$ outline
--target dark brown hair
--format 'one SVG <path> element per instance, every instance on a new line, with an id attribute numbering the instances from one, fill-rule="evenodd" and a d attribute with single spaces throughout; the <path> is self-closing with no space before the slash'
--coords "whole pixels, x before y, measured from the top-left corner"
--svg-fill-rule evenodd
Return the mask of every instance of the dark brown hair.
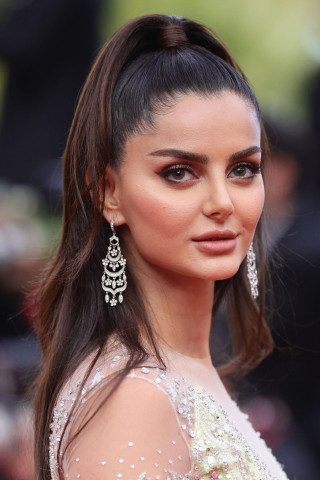
<path id="1" fill-rule="evenodd" d="M 141 294 L 128 265 L 127 271 L 128 283 L 124 302 L 115 308 L 106 305 L 101 287 L 102 259 L 106 253 L 106 240 L 110 234 L 109 226 L 102 216 L 101 195 L 107 164 L 116 169 L 120 166 L 124 146 L 129 136 L 137 132 L 142 132 L 145 125 L 152 125 L 154 113 L 170 104 L 178 93 L 195 93 L 209 95 L 225 90 L 233 92 L 252 104 L 260 120 L 260 112 L 257 100 L 241 70 L 221 41 L 204 26 L 187 19 L 161 15 L 150 15 L 132 20 L 117 31 L 101 50 L 90 72 L 79 100 L 64 154 L 64 196 L 63 231 L 59 249 L 45 275 L 39 294 L 39 313 L 38 332 L 43 354 L 43 364 L 39 378 L 35 405 L 36 411 L 36 468 L 39 479 L 49 479 L 48 444 L 51 417 L 58 393 L 65 382 L 89 353 L 96 351 L 97 359 L 111 334 L 117 334 L 130 353 L 126 368 L 119 375 L 118 384 L 130 370 L 147 358 L 147 354 L 141 342 L 141 333 L 148 339 L 160 361 L 160 357 Z M 255 236 L 259 269 L 259 306 L 254 302 L 250 294 L 243 263 L 233 278 L 216 283 L 214 314 L 222 301 L 226 302 L 230 330 L 233 343 L 233 359 L 219 369 L 222 374 L 245 372 L 257 363 L 272 348 L 272 341 L 263 317 L 264 301 L 264 257 L 261 239 L 260 221 Z M 267 149 L 265 136 L 262 130 L 262 156 L 265 161 Z"/>

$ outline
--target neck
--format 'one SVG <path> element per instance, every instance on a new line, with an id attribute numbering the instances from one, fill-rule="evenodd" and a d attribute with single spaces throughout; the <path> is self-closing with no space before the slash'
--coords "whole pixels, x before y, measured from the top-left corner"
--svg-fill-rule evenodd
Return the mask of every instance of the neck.
<path id="1" fill-rule="evenodd" d="M 177 277 L 166 272 L 153 271 L 148 274 L 139 275 L 139 283 L 146 299 L 146 307 L 151 322 L 162 343 L 178 353 L 195 358 L 202 359 L 210 357 L 209 341 L 214 293 L 214 282 L 195 279 Z"/>

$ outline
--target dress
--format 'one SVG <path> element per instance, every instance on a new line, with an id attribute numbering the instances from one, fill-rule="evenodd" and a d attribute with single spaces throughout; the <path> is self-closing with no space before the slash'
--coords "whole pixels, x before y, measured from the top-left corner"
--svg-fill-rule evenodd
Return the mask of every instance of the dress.
<path id="1" fill-rule="evenodd" d="M 149 360 L 129 373 L 114 393 L 65 450 L 68 440 L 85 422 L 101 403 L 112 387 L 114 374 L 125 365 L 127 358 L 126 348 L 116 343 L 99 359 L 86 381 L 82 384 L 90 359 L 86 360 L 69 380 L 60 393 L 54 411 L 51 427 L 49 454 L 52 480 L 59 480 L 58 469 L 62 469 L 64 478 L 71 480 L 207 480 L 287 480 L 287 476 L 257 433 L 253 429 L 245 414 L 239 412 L 237 405 L 230 399 L 227 411 L 200 383 L 192 382 L 178 371 L 185 362 L 178 362 L 178 370 L 170 367 L 160 368 L 155 361 Z M 236 428 L 232 414 L 237 414 L 240 421 Z M 69 416 L 71 420 L 62 438 L 62 432 Z M 243 436 L 243 431 L 247 432 L 250 442 Z M 57 449 L 62 442 L 59 455 Z"/>

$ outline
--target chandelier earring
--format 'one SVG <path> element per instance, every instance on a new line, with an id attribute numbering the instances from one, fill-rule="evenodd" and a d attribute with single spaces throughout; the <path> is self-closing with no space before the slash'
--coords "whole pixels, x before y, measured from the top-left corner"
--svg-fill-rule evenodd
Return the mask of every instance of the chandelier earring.
<path id="1" fill-rule="evenodd" d="M 105 297 L 106 303 L 113 307 L 117 305 L 118 302 L 123 303 L 123 293 L 127 286 L 127 281 L 125 272 L 126 260 L 122 255 L 119 243 L 119 239 L 116 235 L 113 218 L 110 223 L 112 235 L 109 239 L 109 244 L 106 256 L 102 261 L 104 268 L 104 272 L 102 276 L 102 289 L 106 292 Z"/>
<path id="2" fill-rule="evenodd" d="M 258 280 L 256 264 L 256 257 L 253 248 L 253 243 L 251 243 L 247 254 L 247 274 L 249 282 L 252 297 L 255 299 L 257 298 L 259 294 L 258 289 Z"/>

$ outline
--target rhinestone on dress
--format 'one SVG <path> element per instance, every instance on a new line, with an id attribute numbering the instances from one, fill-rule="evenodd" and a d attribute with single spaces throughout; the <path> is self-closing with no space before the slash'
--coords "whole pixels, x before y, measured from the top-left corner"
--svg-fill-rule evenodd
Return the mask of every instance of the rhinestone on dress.
<path id="1" fill-rule="evenodd" d="M 270 473 L 266 464 L 259 458 L 233 423 L 226 410 L 218 405 L 213 396 L 202 387 L 188 383 L 187 379 L 177 376 L 171 376 L 170 371 L 158 368 L 153 365 L 148 368 L 144 366 L 129 373 L 130 377 L 138 378 L 157 386 L 164 394 L 173 407 L 172 411 L 178 428 L 187 432 L 190 444 L 189 456 L 193 466 L 191 472 L 182 472 L 183 465 L 181 453 L 185 447 L 168 436 L 168 453 L 165 458 L 166 449 L 157 449 L 157 443 L 154 449 L 154 457 L 150 459 L 159 474 L 154 476 L 155 480 L 168 477 L 172 480 L 199 480 L 203 478 L 210 480 L 226 480 L 236 478 L 243 480 L 288 480 L 280 468 L 277 479 Z M 51 426 L 49 453 L 51 480 L 59 480 L 58 469 L 63 469 L 66 479 L 68 474 L 63 463 L 64 447 L 68 439 L 68 429 L 62 437 L 66 423 L 71 416 L 73 404 L 82 409 L 82 404 L 75 403 L 80 393 L 90 392 L 90 396 L 101 389 L 111 374 L 116 373 L 118 366 L 118 357 L 125 360 L 126 351 L 122 350 L 121 358 L 115 350 L 104 360 L 102 366 L 93 369 L 85 383 L 79 376 L 62 391 L 54 408 Z M 128 467 L 136 471 L 134 479 L 148 480 L 147 472 L 138 471 L 137 465 L 145 465 L 145 458 L 142 451 L 126 459 L 124 449 L 123 456 L 116 461 L 122 464 L 127 460 Z M 262 440 L 256 435 L 256 441 L 259 445 L 259 450 L 265 452 L 265 458 L 271 455 Z M 157 458 L 161 458 L 168 463 L 168 468 L 160 468 Z M 136 437 L 131 437 L 131 441 L 125 440 L 125 444 L 132 448 Z M 57 463 L 58 451 L 62 439 L 63 443 L 60 450 L 61 466 Z M 179 461 L 176 471 L 171 470 L 176 457 Z M 108 463 L 100 458 L 96 462 L 97 467 Z M 134 443 L 136 448 L 131 450 L 129 454 L 134 454 L 138 443 Z M 80 475 L 85 478 L 81 470 L 72 476 Z M 78 467 L 83 467 L 84 461 L 82 457 Z M 115 478 L 120 479 L 125 475 L 118 473 Z M 186 437 L 185 433 L 177 430 L 177 434 Z M 80 461 L 75 448 L 75 461 Z M 149 412 L 156 416 L 156 410 Z M 248 419 L 242 420 L 248 423 Z M 234 408 L 238 408 L 235 403 Z"/>

